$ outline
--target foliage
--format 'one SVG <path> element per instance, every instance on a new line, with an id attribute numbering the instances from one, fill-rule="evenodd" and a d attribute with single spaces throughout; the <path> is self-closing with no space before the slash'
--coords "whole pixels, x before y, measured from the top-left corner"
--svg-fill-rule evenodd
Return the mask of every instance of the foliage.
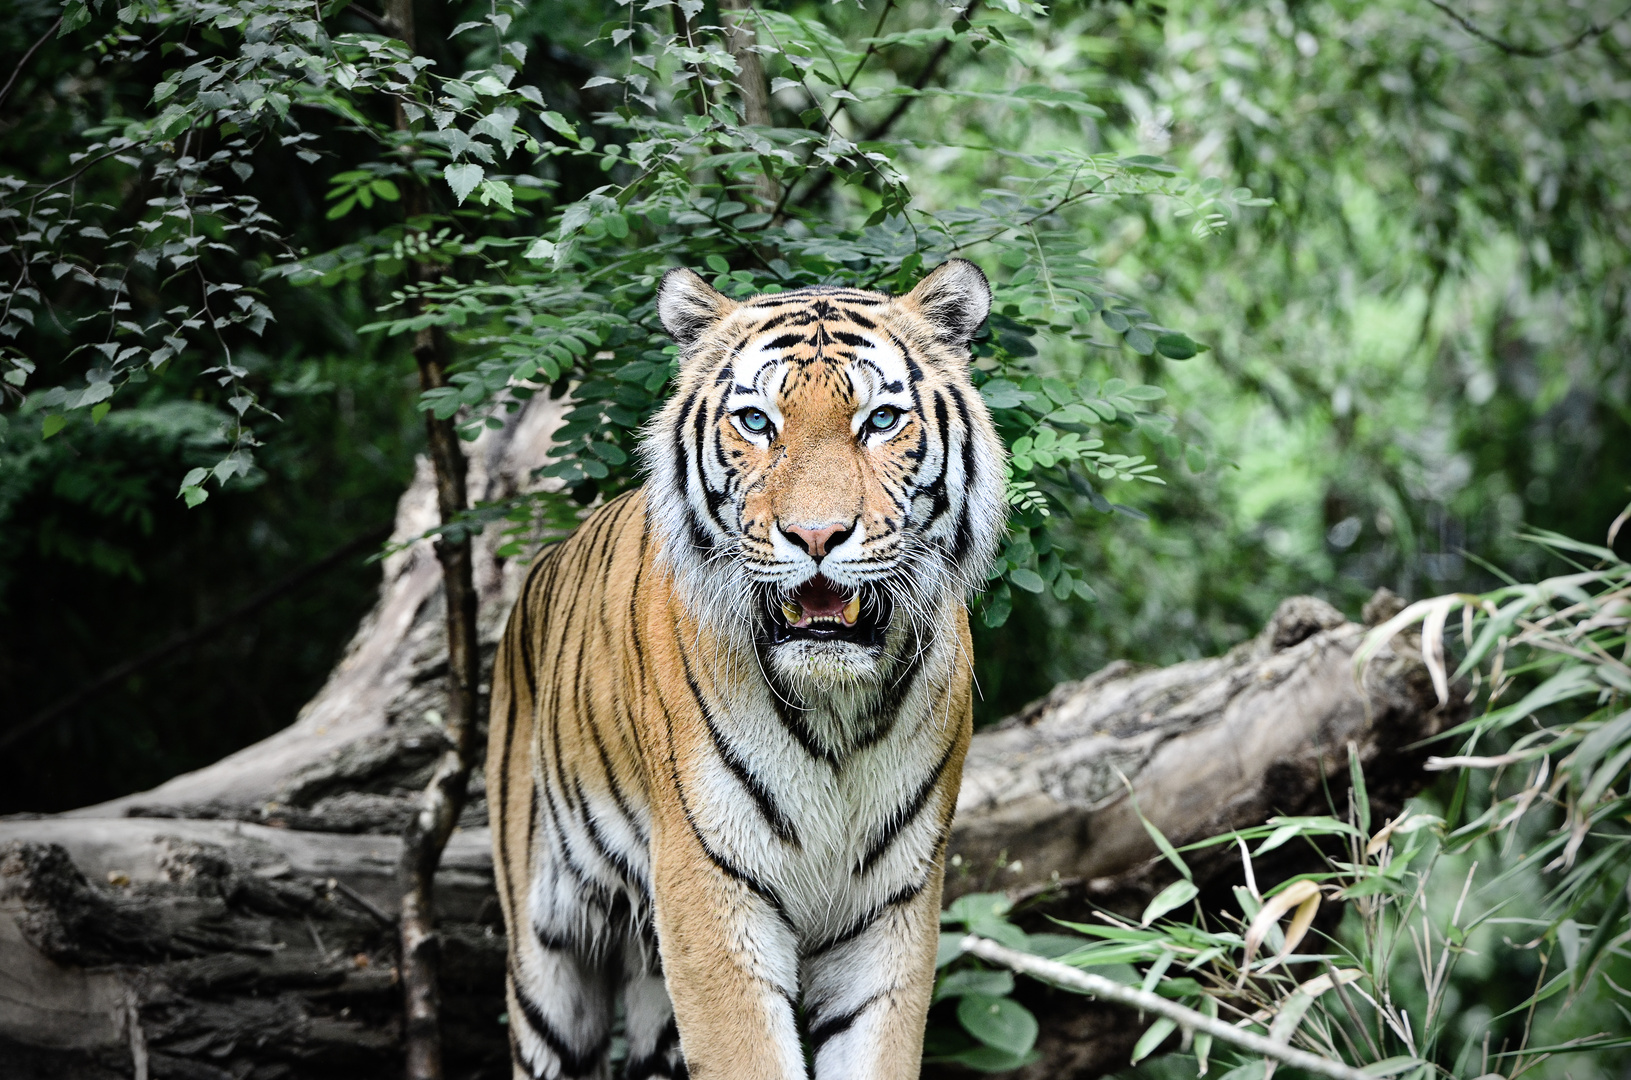
<path id="1" fill-rule="evenodd" d="M 1438 739 L 1461 740 L 1457 756 L 1429 758 L 1429 767 L 1453 772 L 1456 784 L 1445 808 L 1424 799 L 1387 823 L 1372 822 L 1363 774 L 1354 760 L 1347 815 L 1284 819 L 1175 849 L 1145 822 L 1179 878 L 1151 901 L 1138 921 L 1099 911 L 1095 921 L 1062 923 L 1081 936 L 1027 935 L 1007 920 L 1013 906 L 1001 893 L 963 897 L 944 916 L 969 932 L 1136 985 L 1379 1077 L 1559 1075 L 1546 1062 L 1578 1077 L 1588 1054 L 1631 1047 L 1623 987 L 1610 976 L 1631 961 L 1626 796 L 1617 792 L 1631 775 L 1631 568 L 1607 546 L 1585 545 L 1553 534 L 1536 541 L 1595 563 L 1563 577 L 1420 601 L 1372 632 L 1355 660 L 1360 667 L 1402 629 L 1420 623 L 1423 650 L 1442 700 L 1468 686 L 1451 680 L 1476 674 L 1485 710 Z M 936 998 L 966 994 L 995 1019 L 1024 1008 L 1011 1000 L 989 1009 L 1014 989 L 1013 976 L 958 957 L 960 934 L 944 934 Z M 1239 846 L 1244 884 L 1233 889 L 1240 913 L 1203 910 L 1182 853 L 1223 844 Z M 962 1024 L 981 1045 L 953 1052 L 946 1059 L 996 1072 L 1017 1067 L 1030 1043 L 1003 1045 L 997 1027 Z M 1321 867 L 1259 892 L 1252 860 L 1297 841 L 1309 845 Z M 1475 1000 L 1491 967 L 1520 971 L 1529 989 L 1495 988 L 1496 1009 Z M 1182 1048 L 1204 1076 L 1226 1049 L 1200 1034 Z M 1447 620 L 1462 611 L 1463 660 L 1453 673 L 1444 658 Z M 1177 1028 L 1161 1018 L 1139 1039 L 1131 1064 L 1151 1055 Z M 1243 1058 L 1225 1073 L 1237 1080 L 1265 1080 L 1274 1069 L 1262 1059 Z M 1320 908 L 1335 901 L 1346 907 L 1330 932 L 1315 929 Z M 1492 769 L 1485 805 L 1474 813 L 1473 777 Z M 1523 777 L 1515 784 L 1502 773 L 1515 766 Z M 1501 742 L 1503 753 L 1478 754 Z"/>
<path id="2" fill-rule="evenodd" d="M 702 10 L 653 4 L 601 29 L 617 49 L 584 89 L 605 88 L 616 105 L 586 121 L 549 109 L 536 85 L 516 82 L 529 47 L 508 34 L 523 8 L 505 5 L 452 31 L 490 36 L 485 65 L 454 76 L 381 34 L 333 34 L 302 4 L 256 0 L 126 6 L 102 45 L 111 61 L 132 60 L 157 38 L 182 61 L 154 89 L 152 117 L 87 131 L 98 140 L 69 158 L 75 172 L 46 182 L 11 181 L 3 213 L 18 225 L 11 256 L 20 269 L 0 331 L 16 339 L 50 308 L 45 276 L 103 292 L 113 313 L 72 350 L 92 358 L 81 389 L 58 385 L 35 394 L 47 438 L 77 409 L 106 410 L 119 388 L 191 349 L 206 348 L 233 415 L 220 461 L 188 471 L 180 490 L 189 505 L 253 467 L 254 414 L 267 412 L 233 356 L 232 338 L 261 334 L 274 315 L 253 286 L 212 274 L 203 256 L 263 243 L 261 280 L 331 286 L 370 275 L 391 288 L 396 316 L 363 328 L 401 337 L 433 325 L 454 333 L 461 355 L 449 387 L 427 391 L 422 406 L 473 437 L 544 384 L 571 388 L 574 406 L 558 434 L 558 459 L 545 468 L 582 504 L 636 482 L 630 445 L 661 399 L 674 352 L 652 319 L 654 282 L 675 261 L 713 270 L 715 286 L 735 296 L 829 282 L 905 291 L 923 269 L 956 252 L 984 256 L 997 276 L 997 310 L 976 377 L 1013 449 L 1008 492 L 1019 530 L 1000 561 L 984 621 L 1000 626 L 1011 608 L 1011 588 L 1091 599 L 1092 589 L 1053 549 L 1047 530 L 1054 509 L 1112 509 L 1102 485 L 1159 480 L 1140 440 L 1181 453 L 1175 420 L 1154 410 L 1164 392 L 1122 379 L 1051 375 L 1030 339 L 1044 333 L 1069 352 L 1126 348 L 1139 355 L 1187 359 L 1202 348 L 1102 282 L 1080 246 L 1074 212 L 1129 195 L 1166 195 L 1196 215 L 1199 234 L 1220 231 L 1232 207 L 1263 202 L 1214 178 L 1194 185 L 1152 155 L 1095 154 L 1073 149 L 994 148 L 1012 170 L 975 205 L 937 207 L 916 198 L 898 164 L 907 152 L 960 149 L 919 139 L 850 140 L 838 118 L 871 102 L 902 104 L 929 93 L 875 80 L 868 65 L 888 48 L 921 40 L 918 29 L 880 37 L 890 6 L 870 37 L 852 39 L 808 12 L 750 11 L 758 58 L 780 94 L 800 100 L 799 127 L 747 124 L 731 96 L 740 67 L 723 27 L 702 21 Z M 329 218 L 401 199 L 399 183 L 446 190 L 440 207 L 321 254 L 293 257 L 254 197 L 230 195 L 231 176 L 248 179 L 257 147 L 273 137 L 315 164 L 324 142 L 300 122 L 303 109 L 338 120 L 379 154 L 331 177 Z M 117 208 L 79 202 L 73 180 L 108 159 L 145 174 L 160 191 L 138 217 L 120 224 Z M 1077 92 L 1035 86 L 1019 91 L 957 87 L 932 92 L 1028 112 L 1049 107 L 1098 114 Z M 1040 14 L 1013 2 L 1004 16 L 956 19 L 948 39 L 990 46 Z M 193 300 L 135 320 L 129 282 L 142 272 Z M 558 158 L 609 180 L 575 199 L 556 197 Z M 835 175 L 858 196 L 812 212 L 797 197 Z M 10 348 L 8 382 L 27 386 L 36 366 L 24 348 Z M 486 507 L 473 526 L 502 512 L 524 524 L 538 516 L 529 506 Z M 409 274 L 414 260 L 436 272 Z"/>

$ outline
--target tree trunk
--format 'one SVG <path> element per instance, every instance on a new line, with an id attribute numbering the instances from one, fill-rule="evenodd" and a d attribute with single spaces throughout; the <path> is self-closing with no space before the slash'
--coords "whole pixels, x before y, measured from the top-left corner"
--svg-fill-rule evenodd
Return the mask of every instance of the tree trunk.
<path id="1" fill-rule="evenodd" d="M 0 820 L 0 1060 L 4 1077 L 348 1077 L 399 1076 L 403 1062 L 402 994 L 396 947 L 402 831 L 448 747 L 440 720 L 448 714 L 442 573 L 430 545 L 421 541 L 385 560 L 382 594 L 324 688 L 289 728 L 214 765 L 146 792 L 58 816 Z M 1317 599 L 1292 598 L 1260 635 L 1222 657 L 1141 671 L 1121 662 L 1053 693 L 973 740 L 952 840 L 947 896 L 999 887 L 1029 898 L 1031 915 L 1081 913 L 1085 902 L 1132 911 L 1170 880 L 1127 796 L 1176 843 L 1283 814 L 1324 812 L 1328 791 L 1344 806 L 1349 744 L 1363 763 L 1378 822 L 1420 783 L 1419 754 L 1404 749 L 1444 724 L 1418 654 L 1401 638 L 1372 665 L 1361 689 L 1350 662 L 1363 630 Z M 484 796 L 478 774 L 435 876 L 441 945 L 442 1050 L 448 1077 L 508 1077 L 503 995 L 504 932 L 493 888 Z M 1027 986 L 1021 992 L 1043 1020 L 1042 1060 L 1026 1077 L 1092 1077 L 1122 1065 L 1139 1026 L 1084 999 Z M 469 494 L 476 500 L 502 497 L 526 486 L 561 418 L 561 405 L 541 396 L 469 448 Z M 524 566 L 495 556 L 499 538 L 483 534 L 472 546 L 472 581 L 480 597 L 483 670 L 487 670 Z M 437 521 L 433 470 L 424 462 L 400 504 L 395 536 L 406 541 Z M 1237 863 L 1224 852 L 1190 860 L 1204 894 L 1222 904 Z M 1295 870 L 1291 844 L 1257 866 L 1262 884 Z"/>

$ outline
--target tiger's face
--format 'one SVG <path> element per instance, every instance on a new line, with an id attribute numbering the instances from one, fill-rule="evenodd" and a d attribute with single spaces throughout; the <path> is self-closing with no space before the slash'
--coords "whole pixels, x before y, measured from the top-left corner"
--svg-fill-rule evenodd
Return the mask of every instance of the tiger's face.
<path id="1" fill-rule="evenodd" d="M 928 639 L 967 589 L 982 582 L 1004 525 L 1002 449 L 981 399 L 968 380 L 968 343 L 988 313 L 991 293 L 982 273 L 970 263 L 956 259 L 936 269 L 904 298 L 842 288 L 811 288 L 732 302 L 688 270 L 670 271 L 659 290 L 659 316 L 683 349 L 678 389 L 649 431 L 642 448 L 652 479 L 648 499 L 667 560 L 697 618 L 752 641 L 782 677 L 821 688 L 866 681 L 886 671 L 887 658 Z"/>

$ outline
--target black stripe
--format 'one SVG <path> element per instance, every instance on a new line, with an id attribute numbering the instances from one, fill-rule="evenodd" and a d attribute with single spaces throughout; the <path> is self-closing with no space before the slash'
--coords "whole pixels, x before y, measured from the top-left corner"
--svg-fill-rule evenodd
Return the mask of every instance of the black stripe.
<path id="1" fill-rule="evenodd" d="M 555 1055 L 560 1062 L 563 1077 L 583 1077 L 594 1071 L 609 1046 L 609 1033 L 603 1034 L 597 1044 L 581 1055 L 574 1053 L 544 1015 L 541 1008 L 520 985 L 516 985 L 515 994 L 530 1029 Z"/>
<path id="2" fill-rule="evenodd" d="M 818 742 L 814 733 L 801 717 L 789 713 L 787 689 L 777 682 L 770 663 L 763 651 L 763 642 L 756 639 L 755 648 L 758 653 L 761 669 L 769 673 L 767 680 L 774 712 L 779 722 L 808 756 L 823 761 L 836 768 L 839 763 L 838 757 L 834 751 Z"/>
<path id="3" fill-rule="evenodd" d="M 623 853 L 615 850 L 609 841 L 601 832 L 592 807 L 588 804 L 583 792 L 581 781 L 575 777 L 573 782 L 579 799 L 584 805 L 582 817 L 584 826 L 592 844 L 600 856 L 623 880 L 625 885 L 632 885 L 641 881 L 638 873 Z"/>
<path id="4" fill-rule="evenodd" d="M 827 1019 L 809 1028 L 809 1036 L 813 1051 L 818 1052 L 825 1042 L 849 1029 L 860 1016 L 881 998 L 880 994 L 869 999 L 853 1011 Z"/>
<path id="5" fill-rule="evenodd" d="M 535 849 L 536 830 L 540 822 L 540 811 L 538 799 L 538 784 L 533 784 L 530 789 L 529 796 L 529 814 L 527 832 L 527 864 L 530 868 L 532 854 Z"/>
<path id="6" fill-rule="evenodd" d="M 804 954 L 806 959 L 816 958 L 854 939 L 872 927 L 880 916 L 890 908 L 910 901 L 918 896 L 929 882 L 926 878 L 916 883 L 906 885 L 855 920 L 849 927 Z"/>
<path id="7" fill-rule="evenodd" d="M 859 750 L 875 745 L 892 731 L 907 697 L 913 688 L 923 665 L 923 654 L 915 628 L 909 623 L 906 650 L 910 657 L 906 670 L 890 683 L 878 707 L 871 715 L 871 728 L 853 749 Z"/>
<path id="8" fill-rule="evenodd" d="M 528 571 L 506 634 L 505 643 L 510 662 L 503 670 L 511 675 L 506 724 L 502 746 L 497 819 L 497 837 L 498 857 L 512 911 L 517 910 L 508 872 L 510 854 L 507 841 L 508 801 L 513 740 L 518 715 L 517 696 L 512 669 L 515 662 L 519 660 L 530 701 L 536 706 L 537 690 L 533 651 L 534 634 L 532 623 L 533 593 L 538 575 L 548 565 L 552 579 L 556 560 L 551 557 L 560 551 L 560 545 L 555 545 L 540 554 Z M 532 811 L 527 825 L 528 861 L 537 819 L 536 789 L 530 799 Z"/>
<path id="9" fill-rule="evenodd" d="M 576 954 L 578 948 L 578 943 L 567 937 L 559 935 L 532 924 L 531 928 L 538 944 L 543 948 L 550 951 Z"/>
<path id="10" fill-rule="evenodd" d="M 632 833 L 647 842 L 649 838 L 627 800 L 598 731 L 591 728 L 591 734 L 606 777 L 609 792 L 620 813 L 624 818 Z M 634 725 L 632 716 L 625 705 L 625 715 L 631 729 Z"/>
<path id="11" fill-rule="evenodd" d="M 974 429 L 967 406 L 959 389 L 952 385 L 950 392 L 957 409 L 962 426 L 963 497 L 961 501 L 952 553 L 954 561 L 960 564 L 965 560 L 972 545 L 972 525 L 967 496 L 972 489 L 975 467 L 974 444 Z"/>
<path id="12" fill-rule="evenodd" d="M 925 807 L 929 797 L 949 763 L 958 744 L 953 742 L 932 771 L 923 781 L 908 801 L 895 812 L 869 847 L 857 869 L 853 872 L 855 876 L 862 876 L 884 855 L 903 829 L 912 823 Z"/>
<path id="13" fill-rule="evenodd" d="M 726 876 L 739 881 L 771 906 L 786 927 L 793 931 L 793 924 L 779 897 L 770 886 L 758 880 L 754 875 L 734 865 L 722 855 L 715 851 L 702 832 L 691 809 L 678 768 L 672 715 L 665 706 L 663 712 L 668 734 L 670 774 L 688 826 L 706 857 Z"/>
<path id="14" fill-rule="evenodd" d="M 671 1016 L 667 1024 L 660 1033 L 651 1052 L 637 1059 L 631 1057 L 625 1065 L 624 1080 L 646 1080 L 653 1077 L 674 1078 L 685 1075 L 683 1062 L 675 1062 L 673 1066 L 679 1072 L 671 1071 L 668 1055 L 677 1044 L 679 1039 L 676 1020 Z"/>
<path id="15" fill-rule="evenodd" d="M 752 798 L 760 813 L 775 835 L 784 842 L 800 848 L 801 843 L 791 822 L 775 803 L 773 795 L 751 771 L 734 748 L 725 739 L 720 731 L 695 679 L 687 658 L 682 651 L 681 655 L 682 669 L 689 689 L 701 714 L 715 748 L 724 764 Z"/>

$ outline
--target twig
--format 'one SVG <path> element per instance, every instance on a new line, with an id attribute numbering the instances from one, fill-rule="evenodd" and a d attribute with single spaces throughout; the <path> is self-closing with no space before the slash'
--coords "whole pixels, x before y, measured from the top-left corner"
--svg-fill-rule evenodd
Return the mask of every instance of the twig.
<path id="1" fill-rule="evenodd" d="M 1485 31 L 1440 0 L 1427 0 L 1430 4 L 1449 17 L 1471 35 L 1511 55 L 1529 58 L 1546 58 L 1572 50 L 1605 33 L 1631 12 L 1631 6 L 1621 11 L 1619 15 L 1602 24 L 1590 23 L 1587 28 L 1570 41 L 1543 48 L 1519 45 L 1496 37 Z"/>
<path id="2" fill-rule="evenodd" d="M 1293 1067 L 1337 1080 L 1372 1080 L 1364 1072 L 1349 1065 L 1280 1043 L 1187 1008 L 1151 992 L 1129 987 L 1099 975 L 1081 971 L 1061 963 L 1014 950 L 987 939 L 969 935 L 959 943 L 962 951 L 1033 977 L 1172 1020 L 1184 1029 L 1201 1032 Z"/>
<path id="3" fill-rule="evenodd" d="M 328 887 L 344 896 L 360 907 L 383 926 L 388 927 L 395 925 L 396 920 L 346 883 L 337 879 L 330 879 L 327 883 Z"/>
<path id="4" fill-rule="evenodd" d="M 922 90 L 933 77 L 955 42 L 955 38 L 947 38 L 940 43 L 913 81 L 911 89 L 914 93 L 901 96 L 891 112 L 856 140 L 858 144 L 883 138 L 917 98 L 916 92 Z M 832 183 L 835 175 L 829 165 L 798 201 L 801 205 L 813 200 L 823 193 Z M 972 15 L 981 0 L 971 0 L 958 17 L 967 21 Z"/>
<path id="5" fill-rule="evenodd" d="M 23 71 L 33 56 L 57 31 L 63 21 L 60 15 L 46 31 L 27 51 L 19 61 L 3 89 L 0 89 L 0 105 L 3 105 Z"/>
<path id="6" fill-rule="evenodd" d="M 360 18 L 382 33 L 392 36 L 397 36 L 400 29 L 393 20 L 371 11 L 357 3 L 351 3 L 344 9 L 346 14 L 350 14 Z"/>

